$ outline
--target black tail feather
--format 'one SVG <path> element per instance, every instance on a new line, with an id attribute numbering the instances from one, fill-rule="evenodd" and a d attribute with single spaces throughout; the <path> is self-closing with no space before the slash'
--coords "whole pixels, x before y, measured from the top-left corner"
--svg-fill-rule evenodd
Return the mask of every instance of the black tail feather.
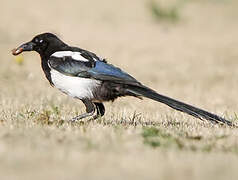
<path id="1" fill-rule="evenodd" d="M 154 100 L 165 104 L 172 108 L 182 112 L 184 112 L 186 113 L 202 120 L 205 119 L 215 123 L 222 123 L 226 124 L 230 126 L 233 126 L 232 122 L 229 121 L 219 116 L 206 111 L 193 106 L 179 101 L 163 95 L 159 94 L 156 92 L 144 86 L 129 86 L 127 90 L 129 92 L 139 96 L 143 96 Z"/>

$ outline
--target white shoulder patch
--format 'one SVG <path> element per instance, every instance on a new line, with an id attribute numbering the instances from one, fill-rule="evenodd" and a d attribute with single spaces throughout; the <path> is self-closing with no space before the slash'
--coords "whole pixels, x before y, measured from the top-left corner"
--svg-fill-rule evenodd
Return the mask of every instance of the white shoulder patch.
<path id="1" fill-rule="evenodd" d="M 70 56 L 72 59 L 80 61 L 88 62 L 89 60 L 83 57 L 80 52 L 66 51 L 59 51 L 54 53 L 50 56 L 56 57 L 60 57 L 59 58 L 66 56 Z"/>

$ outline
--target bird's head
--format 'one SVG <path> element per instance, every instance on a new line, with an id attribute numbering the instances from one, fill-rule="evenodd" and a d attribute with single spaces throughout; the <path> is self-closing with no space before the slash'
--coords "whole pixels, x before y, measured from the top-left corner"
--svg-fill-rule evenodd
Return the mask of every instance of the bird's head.
<path id="1" fill-rule="evenodd" d="M 18 55 L 23 52 L 26 51 L 35 51 L 37 52 L 41 55 L 49 55 L 53 53 L 66 45 L 66 44 L 61 41 L 57 36 L 51 33 L 44 33 L 36 36 L 30 41 L 19 46 L 19 47 L 12 50 L 12 54 L 14 55 Z"/>

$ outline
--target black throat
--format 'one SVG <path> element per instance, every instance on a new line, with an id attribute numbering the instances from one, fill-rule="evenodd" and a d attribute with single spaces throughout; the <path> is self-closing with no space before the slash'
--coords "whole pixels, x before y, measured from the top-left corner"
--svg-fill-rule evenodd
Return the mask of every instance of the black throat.
<path id="1" fill-rule="evenodd" d="M 50 58 L 43 55 L 39 55 L 41 56 L 41 65 L 45 75 L 47 79 L 52 86 L 54 85 L 52 81 L 50 72 L 50 68 L 48 64 L 48 59 Z"/>

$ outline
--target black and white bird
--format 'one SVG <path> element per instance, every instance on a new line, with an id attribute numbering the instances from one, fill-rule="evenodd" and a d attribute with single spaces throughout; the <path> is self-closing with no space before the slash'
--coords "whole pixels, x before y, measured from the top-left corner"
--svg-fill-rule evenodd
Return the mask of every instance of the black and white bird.
<path id="1" fill-rule="evenodd" d="M 106 60 L 99 57 L 95 54 L 89 51 L 77 47 L 73 47 L 68 45 L 62 41 L 55 35 L 51 33 L 44 33 L 36 36 L 29 42 L 23 44 L 12 51 L 13 55 L 17 55 L 25 51 L 35 51 L 39 53 L 41 58 L 41 65 L 46 77 L 51 85 L 57 88 L 64 93 L 70 96 L 81 100 L 86 107 L 86 113 L 80 115 L 73 118 L 72 120 L 75 121 L 91 116 L 95 119 L 104 115 L 105 110 L 103 102 L 109 101 L 113 101 L 117 98 L 123 96 L 146 97 L 165 104 L 172 108 L 186 113 L 200 119 L 205 119 L 215 123 L 223 123 L 229 125 L 233 125 L 230 121 L 209 112 L 160 94 L 138 82 L 138 81 L 127 73 L 116 67 L 106 62 Z"/>

